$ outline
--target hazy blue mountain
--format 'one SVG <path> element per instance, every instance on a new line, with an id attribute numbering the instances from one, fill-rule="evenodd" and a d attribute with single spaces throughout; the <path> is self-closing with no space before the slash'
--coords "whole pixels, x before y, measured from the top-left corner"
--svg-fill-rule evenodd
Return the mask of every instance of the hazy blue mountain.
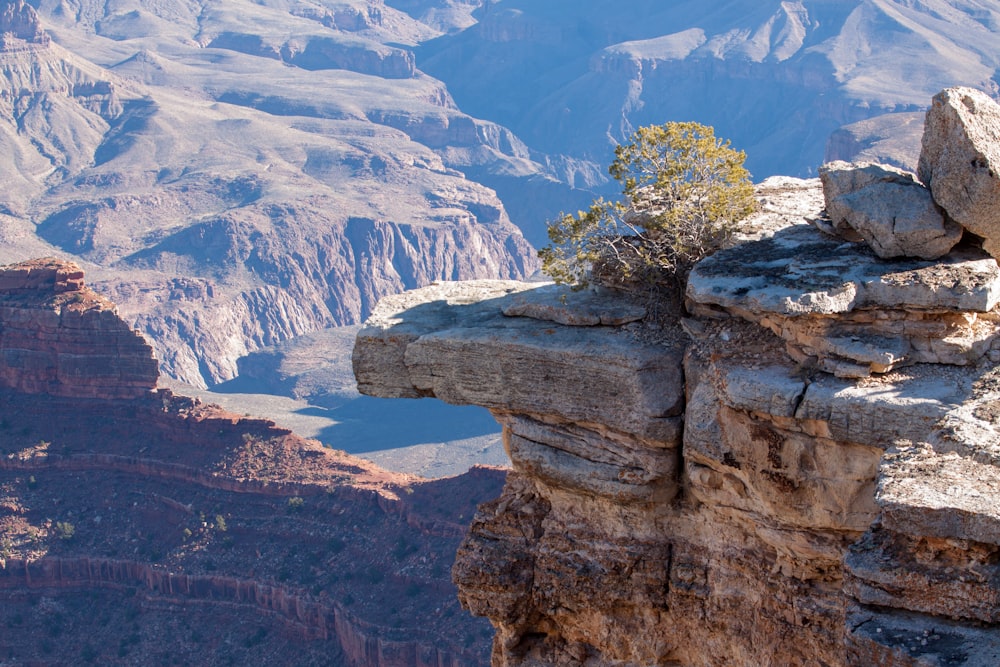
<path id="1" fill-rule="evenodd" d="M 506 125 L 535 150 L 607 163 L 613 146 L 638 126 L 670 120 L 695 120 L 710 124 L 748 154 L 748 165 L 758 179 L 772 174 L 809 175 L 822 162 L 828 136 L 841 126 L 888 113 L 917 111 L 926 108 L 933 94 L 950 85 L 971 85 L 997 96 L 1000 64 L 1000 2 L 977 0 L 925 0 L 679 1 L 636 0 L 626 3 L 597 0 L 501 0 L 480 8 L 476 25 L 424 44 L 418 51 L 417 66 L 445 82 L 458 105 L 468 113 Z"/>

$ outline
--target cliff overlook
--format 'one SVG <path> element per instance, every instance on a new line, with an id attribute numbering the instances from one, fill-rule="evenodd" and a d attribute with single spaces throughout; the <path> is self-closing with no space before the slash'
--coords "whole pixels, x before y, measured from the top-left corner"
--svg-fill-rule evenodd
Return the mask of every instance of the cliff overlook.
<path id="1" fill-rule="evenodd" d="M 998 389 L 1000 268 L 978 239 L 954 233 L 954 219 L 1000 192 L 995 147 L 1000 144 L 997 106 L 979 93 L 959 88 L 939 94 L 928 117 L 921 171 L 926 183 L 903 185 L 896 174 L 856 164 L 843 193 L 832 182 L 770 179 L 757 188 L 761 207 L 742 242 L 697 264 L 688 283 L 686 312 L 649 313 L 653 305 L 610 292 L 582 292 L 514 282 L 444 283 L 383 300 L 356 340 L 354 363 L 360 391 L 381 396 L 427 396 L 488 407 L 501 425 L 513 470 L 499 499 L 481 506 L 452 571 L 464 606 L 494 623 L 493 665 L 828 665 L 924 667 L 958 665 L 985 667 L 1000 662 L 998 487 Z M 932 192 L 936 202 L 948 200 L 950 163 L 964 175 L 963 197 L 919 230 L 908 207 L 896 207 L 898 187 L 910 203 Z M 886 228 L 904 251 L 886 250 Z M 875 199 L 888 207 L 885 216 L 866 207 Z M 997 229 L 981 227 L 989 250 Z M 978 134 L 971 159 L 964 139 Z M 962 224 L 986 223 L 979 213 Z"/>

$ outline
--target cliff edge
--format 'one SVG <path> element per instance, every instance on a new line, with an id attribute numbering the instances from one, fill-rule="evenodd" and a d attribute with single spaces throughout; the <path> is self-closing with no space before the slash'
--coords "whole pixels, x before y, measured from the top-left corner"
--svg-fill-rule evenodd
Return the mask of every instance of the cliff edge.
<path id="1" fill-rule="evenodd" d="M 361 391 L 379 396 L 430 396 L 488 407 L 502 425 L 513 468 L 501 497 L 481 506 L 452 571 L 464 606 L 495 624 L 494 665 L 996 665 L 1000 659 L 998 617 L 1000 526 L 996 494 L 1000 481 L 996 306 L 1000 277 L 995 260 L 975 245 L 961 244 L 941 259 L 882 259 L 870 248 L 831 237 L 803 220 L 825 218 L 820 182 L 773 178 L 757 189 L 762 208 L 746 241 L 696 266 L 688 289 L 689 311 L 652 318 L 621 295 L 562 291 L 557 287 L 505 282 L 444 283 L 383 300 L 356 340 L 354 364 Z"/>

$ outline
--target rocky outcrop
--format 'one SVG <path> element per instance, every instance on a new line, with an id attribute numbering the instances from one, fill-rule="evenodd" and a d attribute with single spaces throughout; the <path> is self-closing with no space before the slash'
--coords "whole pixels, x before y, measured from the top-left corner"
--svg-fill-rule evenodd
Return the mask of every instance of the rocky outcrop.
<path id="1" fill-rule="evenodd" d="M 529 303 L 556 305 L 544 288 L 520 284 L 445 284 L 383 300 L 356 340 L 354 363 L 361 390 L 377 396 L 434 396 L 488 406 L 501 424 L 514 470 L 500 498 L 481 506 L 452 571 L 464 605 L 496 626 L 493 665 L 872 665 L 993 665 L 997 656 L 995 490 L 999 483 L 997 387 L 992 359 L 999 272 L 995 260 L 973 247 L 954 251 L 941 261 L 880 259 L 863 245 L 845 246 L 801 221 L 820 215 L 819 184 L 785 179 L 760 186 L 763 210 L 753 220 L 756 236 L 695 266 L 687 295 L 692 317 L 675 313 L 678 329 L 647 321 L 610 324 L 593 315 L 621 305 L 622 297 L 565 292 L 558 312 Z"/>
<path id="2" fill-rule="evenodd" d="M 16 0 L 5 5 L 0 11 L 0 49 L 6 50 L 15 47 L 17 41 L 44 46 L 49 44 L 49 38 L 42 28 L 37 15 L 33 8 L 23 0 Z"/>
<path id="3" fill-rule="evenodd" d="M 930 188 L 935 200 L 959 224 L 985 239 L 984 248 L 995 257 L 1000 257 L 1000 105 L 983 92 L 969 88 L 949 88 L 936 95 L 927 114 L 919 168 L 920 179 Z"/>
<path id="4" fill-rule="evenodd" d="M 158 377 L 157 362 L 148 343 L 120 319 L 113 304 L 84 286 L 83 273 L 74 263 L 51 259 L 31 261 L 0 268 L 0 385 L 23 393 L 112 399 L 141 397 L 155 387 Z"/>
<path id="5" fill-rule="evenodd" d="M 994 260 L 981 251 L 971 247 L 952 253 L 940 262 L 917 260 L 880 261 L 862 244 L 845 244 L 804 225 L 785 229 L 770 237 L 721 252 L 694 267 L 687 287 L 693 313 L 709 316 L 723 312 L 759 323 L 786 341 L 788 353 L 798 362 L 846 377 L 863 377 L 913 363 L 973 364 L 983 358 L 996 359 L 1000 353 L 995 307 L 1000 296 L 1000 273 Z"/>
<path id="6" fill-rule="evenodd" d="M 918 183 L 912 174 L 885 165 L 836 163 L 825 164 L 820 170 L 820 178 L 823 183 L 826 211 L 832 225 L 831 232 L 850 240 L 864 240 L 881 258 L 910 257 L 935 260 L 946 254 L 961 240 L 963 229 L 951 220 L 946 219 L 934 202 L 929 189 Z"/>

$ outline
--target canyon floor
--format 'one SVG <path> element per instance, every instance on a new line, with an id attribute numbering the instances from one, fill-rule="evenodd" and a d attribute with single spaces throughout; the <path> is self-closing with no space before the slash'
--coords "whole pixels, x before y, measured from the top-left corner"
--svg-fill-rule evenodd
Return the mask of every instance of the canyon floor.
<path id="1" fill-rule="evenodd" d="M 158 383 L 182 394 L 220 405 L 234 413 L 266 417 L 304 437 L 316 439 L 329 447 L 356 455 L 389 470 L 434 478 L 460 475 L 475 465 L 510 466 L 502 445 L 499 425 L 486 409 L 473 406 L 452 406 L 435 399 L 421 401 L 376 399 L 358 394 L 351 364 L 351 354 L 359 326 L 345 326 L 313 332 L 251 354 L 240 361 L 240 376 L 206 391 L 163 376 Z"/>

